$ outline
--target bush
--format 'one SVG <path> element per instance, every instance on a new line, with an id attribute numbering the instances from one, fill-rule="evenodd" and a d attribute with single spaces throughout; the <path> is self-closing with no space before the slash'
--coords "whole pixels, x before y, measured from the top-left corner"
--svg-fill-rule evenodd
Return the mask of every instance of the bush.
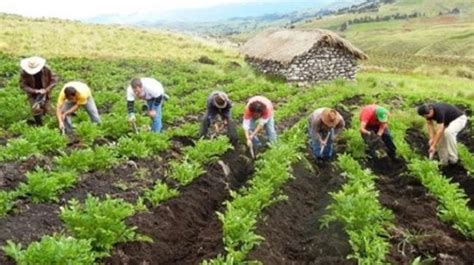
<path id="1" fill-rule="evenodd" d="M 69 264 L 79 264 L 84 265 L 91 264 L 95 264 L 94 260 L 98 257 L 92 250 L 91 241 L 82 239 L 79 240 L 71 237 L 67 237 L 63 235 L 56 235 L 54 236 L 44 236 L 40 242 L 34 242 L 29 245 L 27 249 L 22 249 L 21 244 L 16 244 L 11 241 L 7 241 L 7 245 L 2 248 L 6 255 L 14 259 L 19 265 L 42 264 L 50 264 L 54 265 Z"/>

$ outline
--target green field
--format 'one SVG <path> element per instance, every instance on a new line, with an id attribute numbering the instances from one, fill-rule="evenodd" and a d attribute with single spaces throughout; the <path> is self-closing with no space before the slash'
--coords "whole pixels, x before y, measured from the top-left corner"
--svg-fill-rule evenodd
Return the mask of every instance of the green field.
<path id="1" fill-rule="evenodd" d="M 35 20 L 5 15 L 0 18 L 0 233 L 0 264 L 229 264 L 330 264 L 334 263 L 365 264 L 423 264 L 432 262 L 461 264 L 470 262 L 474 245 L 474 221 L 472 181 L 474 170 L 474 148 L 472 118 L 460 138 L 460 163 L 453 169 L 442 168 L 426 157 L 426 137 L 423 119 L 416 114 L 415 106 L 427 101 L 445 101 L 457 105 L 470 115 L 474 109 L 474 80 L 454 74 L 433 75 L 434 68 L 444 71 L 441 59 L 423 48 L 428 42 L 417 40 L 416 34 L 400 36 L 420 43 L 417 49 L 408 44 L 402 50 L 421 60 L 428 55 L 426 74 L 418 61 L 402 64 L 402 58 L 376 56 L 386 50 L 359 36 L 351 28 L 347 33 L 369 46 L 370 63 L 381 66 L 360 72 L 354 82 L 341 80 L 301 87 L 256 73 L 235 50 L 183 35 L 143 29 L 114 26 L 83 25 L 77 22 L 56 20 Z M 90 85 L 102 119 L 102 125 L 91 124 L 85 111 L 80 110 L 73 119 L 76 132 L 69 136 L 60 134 L 55 116 L 48 115 L 44 127 L 29 126 L 31 116 L 25 95 L 18 85 L 20 59 L 31 55 L 43 55 L 60 80 L 52 95 L 56 100 L 60 88 L 68 81 L 80 80 Z M 170 97 L 163 105 L 164 132 L 156 134 L 147 131 L 150 121 L 136 104 L 138 133 L 128 125 L 124 90 L 133 77 L 151 76 L 161 81 Z M 313 110 L 323 106 L 336 108 L 346 120 L 348 126 L 336 142 L 337 157 L 331 162 L 316 162 L 308 152 L 307 117 Z M 276 129 L 279 137 L 276 144 L 258 150 L 256 159 L 251 158 L 241 127 L 243 110 L 248 98 L 257 94 L 267 96 L 274 104 Z M 391 111 L 389 126 L 397 146 L 398 162 L 389 161 L 382 147 L 373 161 L 366 158 L 363 142 L 359 132 L 357 116 L 361 105 L 371 103 L 383 105 Z M 225 91 L 234 102 L 232 115 L 239 128 L 239 143 L 233 146 L 225 135 L 198 140 L 199 120 L 204 112 L 208 94 L 217 89 Z M 469 51 L 471 31 L 456 24 L 449 31 L 464 44 L 442 54 L 450 57 L 457 51 L 465 57 L 450 60 L 455 67 L 471 69 L 463 50 Z M 403 24 L 388 22 L 380 35 L 397 35 L 403 28 Z M 432 30 L 434 38 L 449 28 L 423 28 L 421 19 L 412 29 L 426 34 Z M 360 24 L 358 32 L 365 35 L 378 30 L 379 26 Z M 380 41 L 397 47 L 381 37 Z M 455 45 L 447 40 L 442 45 Z M 211 60 L 198 60 L 204 56 Z"/>

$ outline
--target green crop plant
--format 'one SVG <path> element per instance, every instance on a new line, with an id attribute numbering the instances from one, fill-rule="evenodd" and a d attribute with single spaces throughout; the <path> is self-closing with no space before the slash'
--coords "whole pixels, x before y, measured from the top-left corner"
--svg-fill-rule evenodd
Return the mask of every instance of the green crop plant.
<path id="1" fill-rule="evenodd" d="M 217 160 L 219 156 L 223 154 L 228 150 L 232 148 L 232 146 L 229 142 L 228 138 L 224 136 L 220 136 L 215 139 L 202 139 L 196 142 L 194 147 L 189 146 L 184 148 L 184 155 L 194 162 L 201 164 L 205 164 L 213 162 Z"/>
<path id="2" fill-rule="evenodd" d="M 8 142 L 6 146 L 0 148 L 0 160 L 5 161 L 21 160 L 25 160 L 29 157 L 36 154 L 40 153 L 34 144 L 29 143 L 28 140 L 21 138 L 17 138 Z"/>
<path id="3" fill-rule="evenodd" d="M 200 123 L 186 123 L 178 127 L 173 129 L 165 132 L 170 137 L 191 137 L 196 136 L 198 135 Z"/>
<path id="4" fill-rule="evenodd" d="M 22 192 L 32 197 L 33 202 L 38 202 L 57 201 L 57 196 L 59 193 L 67 188 L 72 187 L 77 180 L 77 175 L 75 172 L 69 171 L 47 172 L 42 169 L 38 169 L 38 170 L 26 173 L 27 180 L 26 183 L 21 183 L 19 187 Z"/>
<path id="5" fill-rule="evenodd" d="M 366 154 L 365 151 L 366 147 L 359 130 L 360 129 L 350 128 L 348 129 L 347 129 L 342 132 L 342 136 L 346 141 L 346 149 L 353 157 L 358 159 L 365 158 Z"/>
<path id="6" fill-rule="evenodd" d="M 82 142 L 88 145 L 92 145 L 96 139 L 97 139 L 104 136 L 106 134 L 103 130 L 101 125 L 87 121 L 78 124 L 75 128 L 75 133 L 78 135 Z"/>
<path id="7" fill-rule="evenodd" d="M 440 207 L 438 214 L 443 221 L 453 224 L 453 227 L 469 238 L 474 238 L 474 212 L 467 205 L 468 201 L 464 192 L 457 183 L 451 183 L 450 180 L 442 176 L 439 172 L 437 163 L 433 161 L 416 159 L 412 159 L 408 166 L 410 172 L 414 175 L 419 178 L 423 185 L 437 198 L 440 203 Z"/>
<path id="8" fill-rule="evenodd" d="M 469 174 L 474 176 L 474 155 L 470 153 L 466 146 L 462 144 L 458 144 L 458 146 L 459 156 L 462 163 L 466 169 L 469 173 Z"/>
<path id="9" fill-rule="evenodd" d="M 320 221 L 322 227 L 326 227 L 332 222 L 337 221 L 342 222 L 349 236 L 350 242 L 353 252 L 349 257 L 357 260 L 359 264 L 385 264 L 385 256 L 389 251 L 390 245 L 387 239 L 388 237 L 387 227 L 392 226 L 393 214 L 382 206 L 377 199 L 378 193 L 375 188 L 374 176 L 369 170 L 363 170 L 357 161 L 349 155 L 339 155 L 337 163 L 348 179 L 348 183 L 344 184 L 340 191 L 331 193 L 334 202 L 326 208 L 330 211 Z"/>
<path id="10" fill-rule="evenodd" d="M 158 180 L 155 184 L 152 189 L 147 189 L 144 194 L 144 198 L 151 203 L 153 207 L 156 207 L 161 202 L 177 196 L 179 194 L 178 190 L 171 188 L 167 185 Z"/>
<path id="11" fill-rule="evenodd" d="M 101 126 L 104 131 L 106 136 L 111 138 L 118 139 L 124 135 L 125 135 L 130 132 L 132 128 L 129 126 L 128 122 L 126 122 L 124 117 L 126 114 L 121 115 L 116 113 L 109 113 L 111 114 L 104 115 L 102 118 L 102 122 Z"/>
<path id="12" fill-rule="evenodd" d="M 27 140 L 31 145 L 36 147 L 40 152 L 54 151 L 62 149 L 66 147 L 67 141 L 66 137 L 65 137 L 58 132 L 60 131 L 56 129 L 52 129 L 45 127 L 40 127 L 38 128 L 29 128 L 23 131 L 23 138 Z"/>
<path id="13" fill-rule="evenodd" d="M 9 240 L 6 245 L 2 247 L 5 254 L 15 260 L 16 263 L 20 265 L 41 264 L 50 264 L 54 265 L 67 264 L 74 264 L 89 265 L 96 264 L 95 261 L 98 256 L 92 249 L 91 242 L 90 240 L 78 239 L 61 235 L 54 235 L 52 236 L 43 236 L 39 242 L 33 242 L 25 249 L 23 249 L 21 244 L 16 244 Z"/>
<path id="14" fill-rule="evenodd" d="M 151 149 L 147 146 L 146 142 L 141 141 L 137 140 L 127 137 L 123 137 L 119 139 L 118 144 L 117 150 L 119 154 L 120 155 L 124 157 L 131 158 L 143 158 L 148 157 L 151 153 Z"/>
<path id="15" fill-rule="evenodd" d="M 61 208 L 60 218 L 63 220 L 68 231 L 76 238 L 81 239 L 90 240 L 93 249 L 99 253 L 104 254 L 108 253 L 116 243 L 139 240 L 150 241 L 150 239 L 135 232 L 136 227 L 128 227 L 123 220 L 135 214 L 135 209 L 133 205 L 120 199 L 111 199 L 108 195 L 104 200 L 88 195 L 83 205 L 74 199 L 70 200 L 67 206 Z"/>
<path id="16" fill-rule="evenodd" d="M 256 171 L 252 179 L 247 187 L 241 189 L 239 192 L 231 191 L 231 200 L 225 202 L 225 213 L 218 212 L 217 215 L 222 224 L 224 237 L 223 237 L 226 253 L 225 257 L 220 256 L 212 260 L 204 261 L 203 264 L 257 264 L 254 262 L 249 262 L 245 261 L 248 253 L 264 239 L 256 233 L 256 224 L 261 213 L 264 208 L 279 200 L 279 196 L 275 197 L 281 186 L 291 178 L 290 169 L 291 164 L 301 158 L 298 151 L 304 143 L 305 132 L 303 122 L 299 122 L 293 127 L 281 136 L 280 140 L 264 153 L 259 158 L 256 162 Z"/>
<path id="17" fill-rule="evenodd" d="M 21 192 L 13 191 L 0 191 L 0 218 L 6 215 L 13 207 L 16 199 L 20 193 Z"/>
<path id="18" fill-rule="evenodd" d="M 170 144 L 169 138 L 167 134 L 159 134 L 152 132 L 140 132 L 139 134 L 135 134 L 130 137 L 135 141 L 141 142 L 145 144 L 147 148 L 149 148 L 153 154 L 157 154 L 169 148 Z"/>
<path id="19" fill-rule="evenodd" d="M 67 155 L 55 158 L 55 162 L 58 167 L 65 170 L 74 170 L 78 172 L 86 172 L 90 170 L 100 170 L 109 168 L 113 166 L 118 163 L 118 156 L 116 150 L 110 147 L 106 146 L 100 146 L 93 149 L 87 148 L 89 149 L 76 150 Z"/>
<path id="20" fill-rule="evenodd" d="M 170 161 L 170 170 L 168 176 L 178 181 L 182 185 L 186 185 L 192 182 L 192 181 L 206 172 L 203 168 L 201 164 L 197 162 L 185 159 L 185 160 L 181 162 L 175 161 Z"/>

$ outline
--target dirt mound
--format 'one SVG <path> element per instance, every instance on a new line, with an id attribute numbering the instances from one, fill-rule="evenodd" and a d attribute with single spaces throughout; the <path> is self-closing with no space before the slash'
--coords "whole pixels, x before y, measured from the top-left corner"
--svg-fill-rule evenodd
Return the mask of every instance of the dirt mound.
<path id="1" fill-rule="evenodd" d="M 30 242 L 38 240 L 44 235 L 49 235 L 62 229 L 62 224 L 59 218 L 59 206 L 52 204 L 32 204 L 27 207 L 21 206 L 18 207 L 21 212 L 17 214 L 10 214 L 3 218 L 0 218 L 0 246 L 4 246 L 7 240 L 11 240 L 17 243 L 22 243 L 24 246 L 29 244 Z M 13 261 L 6 257 L 3 251 L 0 251 L 0 264 L 4 265 L 9 264 L 15 264 Z"/>
<path id="2" fill-rule="evenodd" d="M 338 224 L 331 224 L 328 229 L 319 229 L 319 218 L 326 213 L 326 206 L 331 202 L 329 192 L 338 190 L 342 184 L 343 178 L 328 164 L 319 168 L 315 167 L 315 173 L 308 170 L 303 163 L 298 163 L 293 168 L 294 179 L 284 186 L 282 193 L 288 195 L 288 200 L 275 204 L 264 211 L 264 218 L 257 227 L 257 233 L 265 238 L 265 241 L 248 255 L 250 260 L 258 260 L 266 264 L 352 264 L 346 257 L 351 249 L 343 229 Z"/>
<path id="3" fill-rule="evenodd" d="M 380 192 L 379 199 L 382 205 L 392 210 L 395 215 L 395 224 L 396 228 L 391 232 L 391 242 L 392 246 L 388 258 L 389 261 L 394 264 L 408 264 L 415 258 L 419 256 L 424 258 L 435 257 L 438 264 L 472 264 L 474 260 L 472 253 L 474 253 L 474 242 L 468 240 L 462 235 L 447 224 L 441 222 L 437 215 L 437 208 L 438 204 L 435 198 L 429 195 L 425 187 L 416 179 L 408 176 L 402 175 L 406 168 L 404 162 L 396 163 L 392 163 L 387 157 L 367 163 L 369 167 L 380 177 L 377 180 L 377 187 Z"/>
<path id="4" fill-rule="evenodd" d="M 221 160 L 230 167 L 230 174 L 226 177 L 222 168 L 218 163 L 211 166 L 204 175 L 188 186 L 182 189 L 178 197 L 163 203 L 148 213 L 136 214 L 127 223 L 138 227 L 138 231 L 153 238 L 154 242 L 150 243 L 135 242 L 118 245 L 111 258 L 105 260 L 105 264 L 196 264 L 205 259 L 211 258 L 224 251 L 223 247 L 221 225 L 215 212 L 223 210 L 223 202 L 230 198 L 229 189 L 237 189 L 243 185 L 252 173 L 253 167 L 249 160 L 238 151 L 233 151 L 226 153 Z"/>

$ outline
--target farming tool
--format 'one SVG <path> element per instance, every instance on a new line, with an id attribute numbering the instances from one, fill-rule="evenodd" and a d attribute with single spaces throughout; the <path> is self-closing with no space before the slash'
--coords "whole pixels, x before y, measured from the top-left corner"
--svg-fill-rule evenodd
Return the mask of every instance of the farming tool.
<path id="1" fill-rule="evenodd" d="M 134 132 L 138 134 L 139 132 L 136 122 L 137 121 L 131 121 L 132 126 L 134 130 Z"/>
<path id="2" fill-rule="evenodd" d="M 250 140 L 250 143 L 248 145 L 249 149 L 252 159 L 255 159 L 255 154 L 253 146 L 253 144 Z"/>
<path id="3" fill-rule="evenodd" d="M 320 155 L 321 157 L 323 153 L 326 146 L 326 144 L 325 145 L 324 144 L 321 148 L 319 156 Z M 325 143 L 327 143 L 328 140 L 330 136 L 330 133 L 328 133 L 324 141 Z"/>

